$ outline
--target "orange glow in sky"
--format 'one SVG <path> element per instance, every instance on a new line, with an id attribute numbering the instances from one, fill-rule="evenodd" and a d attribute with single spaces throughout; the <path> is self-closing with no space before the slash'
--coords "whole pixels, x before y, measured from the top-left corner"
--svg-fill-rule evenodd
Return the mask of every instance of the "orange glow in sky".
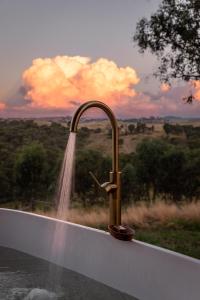
<path id="1" fill-rule="evenodd" d="M 161 91 L 164 92 L 168 92 L 170 89 L 170 85 L 166 83 L 162 83 L 160 87 Z"/>
<path id="2" fill-rule="evenodd" d="M 197 101 L 200 101 L 200 81 L 195 81 L 194 85 L 195 89 L 195 91 L 194 96 Z"/>
<path id="3" fill-rule="evenodd" d="M 27 90 L 26 98 L 31 100 L 31 106 L 41 108 L 62 108 L 69 109 L 74 106 L 74 102 L 82 103 L 82 102 L 95 99 L 104 101 L 111 106 L 120 105 L 124 98 L 129 97 L 135 97 L 136 91 L 132 88 L 140 81 L 134 69 L 130 67 L 119 68 L 114 62 L 104 58 L 100 58 L 95 62 L 91 62 L 90 58 L 78 56 L 58 56 L 53 58 L 38 58 L 34 60 L 31 67 L 24 71 L 23 76 L 23 80 Z"/>
<path id="4" fill-rule="evenodd" d="M 0 102 L 0 116 L 16 116 L 49 115 L 71 115 L 81 103 L 91 100 L 99 100 L 104 102 L 109 105 L 116 115 L 121 118 L 128 118 L 144 116 L 156 116 L 169 114 L 174 115 L 197 115 L 200 108 L 200 81 L 188 83 L 180 89 L 172 87 L 167 84 L 161 84 L 159 92 L 156 94 L 141 92 L 139 87 L 135 89 L 140 80 L 134 68 L 129 66 L 125 67 L 120 67 L 113 61 L 103 58 L 93 61 L 89 57 L 75 56 L 58 56 L 50 58 L 38 58 L 34 59 L 31 65 L 22 74 L 23 85 L 16 95 L 8 101 L 4 100 Z M 184 96 L 188 94 L 188 89 L 191 90 L 197 101 L 193 101 L 193 105 L 187 106 L 181 100 Z M 99 113 L 91 111 L 92 116 L 98 117 Z"/>
<path id="5" fill-rule="evenodd" d="M 0 110 L 3 110 L 5 108 L 5 104 L 1 102 L 0 103 Z"/>

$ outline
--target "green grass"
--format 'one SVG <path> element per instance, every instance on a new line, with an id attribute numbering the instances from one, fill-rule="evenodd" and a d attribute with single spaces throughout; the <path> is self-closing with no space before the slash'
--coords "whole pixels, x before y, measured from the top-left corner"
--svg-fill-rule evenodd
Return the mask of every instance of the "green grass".
<path id="1" fill-rule="evenodd" d="M 195 258 L 200 259 L 200 231 L 195 230 L 177 229 L 171 229 L 164 228 L 160 229 L 138 229 L 136 232 L 136 239 L 155 245 L 175 251 Z"/>
<path id="2" fill-rule="evenodd" d="M 134 238 L 137 240 L 145 242 L 154 245 L 174 251 L 195 258 L 200 259 L 200 222 L 196 222 L 186 221 L 183 222 L 176 219 L 173 223 L 167 224 L 161 228 L 155 227 L 151 227 L 147 229 L 141 228 L 136 228 L 135 230 L 136 234 Z M 107 231 L 107 226 L 98 224 L 94 227 L 96 228 Z"/>

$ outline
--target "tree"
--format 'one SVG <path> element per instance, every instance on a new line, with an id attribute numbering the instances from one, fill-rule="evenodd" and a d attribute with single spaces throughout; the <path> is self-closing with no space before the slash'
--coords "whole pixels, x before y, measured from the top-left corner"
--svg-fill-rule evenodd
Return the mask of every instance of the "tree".
<path id="1" fill-rule="evenodd" d="M 13 171 L 13 167 L 14 153 L 10 151 L 9 147 L 6 146 L 9 146 L 5 144 L 0 142 L 0 202 L 12 201 L 13 199 L 15 187 L 14 188 Z"/>
<path id="2" fill-rule="evenodd" d="M 100 189 L 89 174 L 90 171 L 97 177 L 100 183 L 104 182 L 109 181 L 109 172 L 111 169 L 111 159 L 108 157 L 104 157 L 101 152 L 93 150 L 85 150 L 83 151 L 79 151 L 76 156 L 75 169 L 75 190 L 82 200 L 84 205 L 88 204 L 94 204 L 98 199 L 101 195 L 103 191 L 104 199 L 106 196 L 104 191 Z"/>
<path id="3" fill-rule="evenodd" d="M 101 133 L 102 131 L 102 129 L 100 128 L 96 128 L 95 130 L 94 128 L 94 133 Z"/>
<path id="4" fill-rule="evenodd" d="M 23 147 L 19 153 L 16 159 L 15 168 L 16 180 L 19 190 L 19 195 L 22 196 L 25 201 L 30 201 L 33 208 L 33 202 L 37 196 L 38 197 L 45 192 L 44 189 L 44 183 L 46 167 L 46 155 L 43 145 L 36 142 L 34 142 L 31 144 Z"/>
<path id="5" fill-rule="evenodd" d="M 0 202 L 6 202 L 7 199 L 10 195 L 10 199 L 11 197 L 10 193 L 9 193 L 12 188 L 11 183 L 10 185 L 9 179 L 3 171 L 4 171 L 1 165 L 0 166 Z"/>
<path id="6" fill-rule="evenodd" d="M 136 172 L 136 169 L 134 165 L 128 162 L 124 167 L 122 170 L 121 181 L 122 188 L 121 191 L 122 199 L 123 203 L 127 203 L 131 201 L 138 201 L 141 197 L 143 191 L 142 186 L 139 182 L 138 179 Z"/>
<path id="7" fill-rule="evenodd" d="M 181 200 L 182 197 L 184 193 L 184 187 L 186 183 L 186 181 L 184 177 L 185 171 L 186 161 L 186 157 L 185 152 L 177 147 L 173 147 L 167 151 L 164 155 L 161 161 L 160 168 L 161 173 L 160 176 L 160 183 L 161 181 L 160 187 L 161 189 L 164 193 L 172 195 L 173 200 Z M 188 170 L 188 176 L 190 172 Z"/>
<path id="8" fill-rule="evenodd" d="M 163 128 L 165 132 L 167 135 L 168 136 L 170 134 L 174 134 L 179 135 L 184 133 L 184 127 L 178 124 L 173 125 L 171 124 L 165 123 L 163 126 Z"/>
<path id="9" fill-rule="evenodd" d="M 184 181 L 183 190 L 185 195 L 187 199 L 193 200 L 193 198 L 199 199 L 200 195 L 200 149 L 194 149 L 196 150 L 187 151 L 186 154 L 186 161 L 184 173 Z"/>
<path id="10" fill-rule="evenodd" d="M 124 140 L 125 139 L 121 138 L 117 141 L 119 142 L 119 146 L 122 146 L 124 144 Z"/>
<path id="11" fill-rule="evenodd" d="M 163 128 L 167 136 L 169 135 L 171 131 L 171 127 L 170 124 L 166 123 L 163 125 Z"/>
<path id="12" fill-rule="evenodd" d="M 145 140 L 136 146 L 136 154 L 137 158 L 136 163 L 136 174 L 140 183 L 145 185 L 144 186 L 146 191 L 146 194 L 149 194 L 150 189 L 151 190 L 153 195 L 152 200 L 154 200 L 158 191 L 160 184 L 161 161 L 162 161 L 165 151 L 167 151 L 168 147 L 165 143 L 159 140 Z"/>
<path id="13" fill-rule="evenodd" d="M 160 59 L 160 65 L 155 75 L 159 77 L 162 82 L 169 82 L 173 79 L 181 79 L 185 81 L 194 80 L 200 80 L 200 54 L 199 50 L 200 46 L 200 0 L 163 0 L 157 11 L 149 19 L 143 18 L 137 23 L 136 32 L 133 39 L 138 45 L 142 53 L 148 49 Z M 186 98 L 189 103 L 193 100 L 193 96 L 191 95 Z"/>
<path id="14" fill-rule="evenodd" d="M 140 121 L 138 121 L 136 127 L 136 129 L 135 129 L 137 133 L 144 133 L 145 132 L 146 124 Z"/>
<path id="15" fill-rule="evenodd" d="M 129 131 L 132 135 L 135 129 L 135 125 L 133 124 L 129 124 L 128 127 L 128 128 Z"/>

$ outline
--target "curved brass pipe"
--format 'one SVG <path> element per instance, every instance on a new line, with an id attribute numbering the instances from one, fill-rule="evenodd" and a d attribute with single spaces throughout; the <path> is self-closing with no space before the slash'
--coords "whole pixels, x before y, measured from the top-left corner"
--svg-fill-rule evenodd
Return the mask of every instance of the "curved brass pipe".
<path id="1" fill-rule="evenodd" d="M 76 111 L 72 119 L 70 127 L 70 131 L 73 132 L 77 132 L 78 126 L 79 121 L 81 116 L 87 109 L 95 107 L 101 109 L 106 113 L 110 120 L 112 127 L 112 131 L 113 149 L 113 157 L 112 164 L 113 172 L 118 172 L 119 166 L 119 162 L 118 155 L 119 157 L 118 150 L 118 126 L 117 121 L 112 111 L 107 105 L 102 102 L 98 101 L 88 101 L 80 106 Z"/>
<path id="2" fill-rule="evenodd" d="M 112 160 L 112 172 L 110 172 L 110 182 L 103 184 L 102 187 L 104 187 L 109 195 L 110 207 L 110 225 L 121 225 L 121 198 L 120 194 L 121 188 L 120 178 L 119 165 L 119 157 L 118 134 L 118 126 L 117 121 L 111 109 L 105 104 L 99 101 L 88 101 L 80 106 L 76 111 L 72 119 L 70 129 L 71 132 L 77 132 L 78 126 L 79 121 L 82 114 L 88 109 L 93 107 L 102 109 L 106 113 L 110 120 L 112 127 L 112 149 L 113 153 Z"/>

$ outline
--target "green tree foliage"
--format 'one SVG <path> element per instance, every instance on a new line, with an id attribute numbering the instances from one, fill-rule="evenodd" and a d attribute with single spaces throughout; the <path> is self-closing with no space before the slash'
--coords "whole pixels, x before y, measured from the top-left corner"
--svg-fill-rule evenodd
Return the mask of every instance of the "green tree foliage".
<path id="1" fill-rule="evenodd" d="M 168 147 L 165 143 L 159 140 L 145 140 L 137 146 L 136 153 L 136 173 L 139 181 L 141 185 L 144 185 L 144 189 L 147 195 L 149 194 L 149 190 L 152 189 L 153 191 L 153 197 L 154 199 L 159 188 L 160 182 L 160 178 L 162 167 L 162 166 L 161 162 L 164 154 Z"/>
<path id="2" fill-rule="evenodd" d="M 187 140 L 185 143 L 185 141 L 181 140 L 175 138 L 168 139 L 173 143 L 171 144 L 176 144 L 180 145 L 181 141 L 182 143 L 184 142 L 185 144 L 185 146 L 187 146 L 192 149 L 196 149 L 200 148 L 200 127 L 198 126 L 188 125 L 184 125 L 174 124 L 176 125 L 165 123 L 163 127 L 164 130 L 168 137 L 169 138 L 170 134 L 178 135 L 181 136 L 185 136 Z"/>
<path id="3" fill-rule="evenodd" d="M 7 175 L 7 174 L 4 173 L 4 169 L 1 164 L 0 169 L 0 201 L 2 202 L 6 202 L 8 198 L 12 199 L 12 195 L 9 191 L 13 190 L 12 189 L 12 187 L 10 183 L 10 179 Z"/>
<path id="4" fill-rule="evenodd" d="M 166 122 L 163 126 L 163 128 L 165 132 L 167 135 L 172 134 L 180 135 L 180 134 L 184 133 L 185 129 L 184 131 L 184 126 L 182 126 L 178 124 L 174 125 L 167 123 Z"/>
<path id="5" fill-rule="evenodd" d="M 122 146 L 124 143 L 124 139 L 123 138 L 119 138 L 119 146 Z"/>
<path id="6" fill-rule="evenodd" d="M 98 197 L 101 196 L 101 190 L 94 181 L 92 177 L 90 176 L 89 172 L 92 172 L 98 179 L 100 183 L 102 183 L 109 180 L 108 174 L 111 169 L 111 158 L 103 156 L 100 152 L 93 150 L 86 150 L 84 151 L 79 151 L 76 156 L 75 179 L 76 187 L 75 185 L 75 190 L 77 194 L 81 195 L 82 200 L 86 203 L 92 204 L 98 201 Z"/>
<path id="7" fill-rule="evenodd" d="M 172 79 L 180 78 L 185 81 L 194 80 L 200 80 L 200 54 L 199 50 L 200 44 L 200 0 L 162 0 L 162 2 L 158 9 L 149 19 L 143 18 L 137 23 L 136 32 L 133 38 L 138 45 L 141 52 L 143 52 L 148 49 L 160 59 L 160 65 L 156 75 L 164 82 L 168 82 Z M 192 101 L 192 96 L 188 97 L 188 101 Z"/>
<path id="8" fill-rule="evenodd" d="M 109 128 L 107 134 L 108 138 L 111 139 L 112 137 L 112 130 L 113 129 Z"/>
<path id="9" fill-rule="evenodd" d="M 22 200 L 30 204 L 35 200 L 48 200 L 53 203 L 54 196 L 60 169 L 69 133 L 68 129 L 61 125 L 56 123 L 40 125 L 32 121 L 0 121 L 0 203 L 16 200 Z M 165 138 L 165 141 L 156 139 L 147 139 L 140 142 L 137 147 L 135 153 L 120 153 L 120 170 L 122 170 L 122 200 L 124 204 L 132 201 L 149 200 L 150 191 L 153 191 L 153 198 L 157 197 L 162 198 L 178 200 L 187 199 L 194 200 L 199 198 L 200 194 L 200 144 L 199 127 L 195 127 L 188 125 L 180 126 L 169 124 L 169 133 L 182 132 L 180 137 L 184 142 L 184 148 L 178 141 L 176 146 L 169 138 Z M 101 183 L 109 180 L 109 172 L 112 168 L 111 157 L 101 152 L 92 150 L 86 150 L 88 135 L 84 133 L 88 131 L 84 129 L 77 139 L 81 145 L 76 153 L 75 180 L 75 185 L 76 199 L 80 199 L 86 205 L 91 205 L 94 203 L 108 203 L 106 193 L 100 189 L 90 176 L 89 171 L 93 172 Z"/>
<path id="10" fill-rule="evenodd" d="M 163 125 L 163 128 L 167 136 L 171 133 L 171 129 L 170 124 L 166 123 Z"/>
<path id="11" fill-rule="evenodd" d="M 178 201 L 184 198 L 188 199 L 198 199 L 200 192 L 199 185 L 200 187 L 200 153 L 199 149 L 190 150 L 189 148 L 185 148 L 168 144 L 158 140 L 144 140 L 137 148 L 135 158 L 135 163 L 134 163 L 136 170 L 137 178 L 139 185 L 143 185 L 143 193 L 139 195 L 146 195 L 145 198 L 146 198 L 150 189 L 153 189 L 153 199 L 157 195 L 166 195 L 168 199 L 172 199 Z"/>
<path id="12" fill-rule="evenodd" d="M 144 133 L 146 128 L 146 124 L 140 121 L 138 122 L 137 123 L 136 128 L 136 132 L 139 133 Z"/>
<path id="13" fill-rule="evenodd" d="M 135 165 L 130 163 L 131 162 L 127 162 L 122 170 L 122 174 L 121 178 L 122 188 L 121 195 L 122 193 L 122 199 L 123 203 L 127 203 L 131 201 L 138 201 L 143 195 L 143 190 L 142 186 L 139 181 L 136 171 L 136 169 Z"/>
<path id="14" fill-rule="evenodd" d="M 31 202 L 47 192 L 44 185 L 47 166 L 46 159 L 46 153 L 44 147 L 38 143 L 34 142 L 29 145 L 23 147 L 19 153 L 16 158 L 15 169 L 16 182 L 18 187 L 18 192 L 19 196 L 26 200 Z"/>
<path id="15" fill-rule="evenodd" d="M 173 200 L 181 200 L 182 197 L 184 193 L 184 186 L 186 182 L 185 174 L 185 170 L 186 162 L 185 152 L 180 149 L 173 147 L 172 148 L 165 152 L 161 160 L 160 178 L 160 190 L 166 193 L 167 194 L 172 196 Z"/>
<path id="16" fill-rule="evenodd" d="M 132 135 L 135 129 L 135 125 L 133 124 L 129 124 L 128 127 L 128 128 L 129 131 Z"/>
<path id="17" fill-rule="evenodd" d="M 43 182 L 43 190 L 48 192 L 45 196 L 45 201 L 49 196 L 52 198 L 55 191 L 57 179 L 59 174 L 60 166 L 62 162 L 64 150 L 68 139 L 68 130 L 64 127 L 57 123 L 53 123 L 50 125 L 39 125 L 33 121 L 22 121 L 0 120 L 0 178 L 1 176 L 0 185 L 0 201 L 3 202 L 17 200 L 19 195 L 19 186 L 15 179 L 14 172 L 16 161 L 23 148 L 28 146 L 35 142 L 41 144 L 45 150 L 46 168 L 45 180 Z"/>
<path id="18" fill-rule="evenodd" d="M 184 184 L 183 186 L 185 197 L 190 200 L 193 200 L 193 196 L 194 197 L 198 199 L 200 196 L 200 146 L 199 149 L 192 150 L 186 152 L 186 162 L 184 172 Z"/>
<path id="19" fill-rule="evenodd" d="M 93 130 L 95 134 L 96 133 L 101 133 L 102 131 L 102 129 L 101 128 L 97 128 Z"/>

